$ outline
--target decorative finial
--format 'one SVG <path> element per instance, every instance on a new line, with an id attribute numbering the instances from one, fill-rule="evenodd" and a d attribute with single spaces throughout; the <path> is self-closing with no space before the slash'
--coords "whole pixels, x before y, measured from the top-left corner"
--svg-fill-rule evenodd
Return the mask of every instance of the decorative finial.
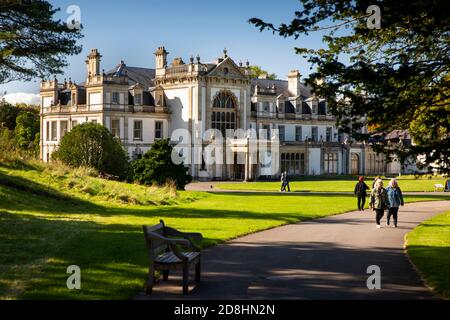
<path id="1" fill-rule="evenodd" d="M 250 65 L 250 63 L 247 59 L 246 63 L 246 67 L 249 67 Z"/>
<path id="2" fill-rule="evenodd" d="M 242 67 L 243 65 L 242 59 L 239 63 L 239 67 Z"/>
<path id="3" fill-rule="evenodd" d="M 226 58 L 228 57 L 227 53 L 227 49 L 225 48 L 224 47 L 223 53 L 223 57 Z"/>
<path id="4" fill-rule="evenodd" d="M 190 63 L 193 64 L 194 62 L 194 58 L 192 54 L 190 57 Z"/>
<path id="5" fill-rule="evenodd" d="M 198 53 L 196 57 L 197 63 L 200 63 L 200 57 Z"/>

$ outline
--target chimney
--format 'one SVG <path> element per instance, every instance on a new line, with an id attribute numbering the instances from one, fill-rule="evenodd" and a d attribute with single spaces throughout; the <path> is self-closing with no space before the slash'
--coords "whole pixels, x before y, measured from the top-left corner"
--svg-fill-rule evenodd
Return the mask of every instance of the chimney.
<path id="1" fill-rule="evenodd" d="M 294 94 L 296 96 L 300 96 L 300 79 L 301 75 L 299 71 L 297 70 L 293 70 L 289 72 L 288 77 L 288 90 Z"/>
<path id="2" fill-rule="evenodd" d="M 156 69 L 162 69 L 166 67 L 167 65 L 167 55 L 170 53 L 166 51 L 164 46 L 160 46 L 162 47 L 158 47 L 158 48 L 154 54 L 155 54 L 156 58 Z"/>
<path id="3" fill-rule="evenodd" d="M 99 75 L 100 73 L 100 66 L 101 56 L 97 49 L 92 49 L 90 53 L 87 57 L 86 63 L 87 67 L 87 74 L 93 76 Z"/>

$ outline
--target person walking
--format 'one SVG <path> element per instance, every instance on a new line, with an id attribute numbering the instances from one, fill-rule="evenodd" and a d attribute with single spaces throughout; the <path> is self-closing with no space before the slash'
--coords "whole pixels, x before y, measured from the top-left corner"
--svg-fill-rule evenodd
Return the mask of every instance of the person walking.
<path id="1" fill-rule="evenodd" d="M 391 225 L 390 224 L 390 219 L 392 215 L 394 222 L 393 227 L 397 229 L 398 214 L 399 206 L 403 206 L 404 202 L 401 190 L 396 179 L 391 179 L 387 188 L 386 187 L 388 211 L 387 216 L 387 226 Z"/>
<path id="2" fill-rule="evenodd" d="M 281 176 L 281 192 L 286 192 L 286 187 L 288 190 L 288 192 L 290 192 L 289 179 L 289 177 L 286 171 L 284 171 Z"/>
<path id="3" fill-rule="evenodd" d="M 285 192 L 285 172 L 284 170 L 281 174 L 280 180 L 281 182 L 281 187 L 280 192 Z"/>
<path id="4" fill-rule="evenodd" d="M 288 192 L 290 192 L 289 177 L 288 173 L 286 171 L 284 172 L 285 174 L 285 188 L 287 187 Z"/>
<path id="5" fill-rule="evenodd" d="M 360 176 L 358 180 L 358 182 L 355 187 L 354 193 L 357 198 L 357 203 L 359 212 L 360 211 L 364 211 L 364 208 L 366 200 L 366 195 L 367 197 L 366 191 L 369 190 L 369 186 L 364 182 L 364 177 Z"/>
<path id="6" fill-rule="evenodd" d="M 381 219 L 384 214 L 384 210 L 388 207 L 386 206 L 387 200 L 387 194 L 386 190 L 383 186 L 383 181 L 379 178 L 375 183 L 371 193 L 370 202 L 370 206 L 376 213 L 376 219 L 377 229 L 381 228 Z"/>

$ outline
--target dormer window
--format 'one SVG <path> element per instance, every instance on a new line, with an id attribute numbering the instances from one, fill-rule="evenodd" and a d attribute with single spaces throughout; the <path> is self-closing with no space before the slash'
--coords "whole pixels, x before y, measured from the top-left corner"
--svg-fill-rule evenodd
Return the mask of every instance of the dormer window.
<path id="1" fill-rule="evenodd" d="M 229 69 L 228 68 L 224 68 L 223 71 L 223 72 L 226 76 L 229 72 Z"/>
<path id="2" fill-rule="evenodd" d="M 310 103 L 312 103 L 312 114 L 318 114 L 318 102 L 315 100 L 314 100 Z"/>
<path id="3" fill-rule="evenodd" d="M 135 105 L 141 105 L 142 103 L 142 94 L 135 94 L 134 99 Z"/>

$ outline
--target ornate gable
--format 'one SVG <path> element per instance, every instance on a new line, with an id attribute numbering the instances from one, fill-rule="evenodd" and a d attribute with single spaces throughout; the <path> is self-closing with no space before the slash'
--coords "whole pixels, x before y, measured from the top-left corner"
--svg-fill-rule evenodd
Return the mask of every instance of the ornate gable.
<path id="1" fill-rule="evenodd" d="M 209 72 L 208 76 L 218 77 L 222 77 L 237 78 L 246 79 L 248 78 L 241 69 L 230 57 L 227 57 L 217 64 L 215 68 L 214 68 Z"/>

